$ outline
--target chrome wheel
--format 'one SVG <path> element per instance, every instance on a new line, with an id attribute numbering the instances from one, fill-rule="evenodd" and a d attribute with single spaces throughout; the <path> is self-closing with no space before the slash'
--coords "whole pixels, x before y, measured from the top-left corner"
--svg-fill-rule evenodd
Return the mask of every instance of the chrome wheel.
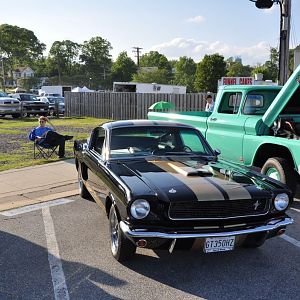
<path id="1" fill-rule="evenodd" d="M 113 207 L 110 220 L 110 226 L 111 244 L 111 250 L 114 256 L 118 252 L 119 244 L 119 223 L 117 215 L 115 210 Z"/>

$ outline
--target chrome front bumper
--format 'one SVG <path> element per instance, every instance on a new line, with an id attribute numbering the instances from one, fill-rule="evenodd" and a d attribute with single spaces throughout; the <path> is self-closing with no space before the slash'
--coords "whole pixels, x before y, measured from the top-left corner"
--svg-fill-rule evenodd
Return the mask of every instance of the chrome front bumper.
<path id="1" fill-rule="evenodd" d="M 271 233 L 287 226 L 293 223 L 293 219 L 289 217 L 283 217 L 285 218 L 271 220 L 265 225 L 255 227 L 241 230 L 233 231 L 216 232 L 204 233 L 187 233 L 167 232 L 169 233 L 154 231 L 150 231 L 146 229 L 130 229 L 128 225 L 125 222 L 121 221 L 120 224 L 121 229 L 126 236 L 130 238 L 157 238 L 170 239 L 193 238 L 200 238 L 221 237 L 242 235 L 246 235 L 256 233 L 266 232 L 267 234 L 271 234 Z"/>

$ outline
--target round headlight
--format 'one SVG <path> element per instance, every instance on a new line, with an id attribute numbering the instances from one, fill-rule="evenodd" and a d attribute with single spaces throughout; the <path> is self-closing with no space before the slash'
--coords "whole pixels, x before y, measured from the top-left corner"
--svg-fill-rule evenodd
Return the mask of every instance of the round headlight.
<path id="1" fill-rule="evenodd" d="M 130 210 L 132 216 L 137 219 L 142 219 L 146 217 L 149 214 L 150 210 L 150 205 L 147 200 L 143 199 L 136 199 L 132 204 Z"/>
<path id="2" fill-rule="evenodd" d="M 283 193 L 280 193 L 282 194 L 278 194 L 275 198 L 274 201 L 274 205 L 276 209 L 276 210 L 281 211 L 286 209 L 289 203 L 289 198 L 287 194 Z"/>

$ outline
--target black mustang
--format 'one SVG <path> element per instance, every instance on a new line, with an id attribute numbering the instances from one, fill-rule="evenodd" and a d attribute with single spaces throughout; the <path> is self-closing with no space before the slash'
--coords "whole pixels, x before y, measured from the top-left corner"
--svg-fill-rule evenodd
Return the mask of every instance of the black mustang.
<path id="1" fill-rule="evenodd" d="M 172 252 L 174 248 L 185 246 L 190 248 L 202 247 L 204 253 L 233 250 L 236 246 L 259 247 L 267 239 L 284 233 L 286 226 L 294 222 L 285 212 L 292 200 L 291 192 L 281 183 L 251 170 L 217 158 L 218 151 L 211 148 L 199 131 L 191 126 L 165 121 L 133 120 L 107 123 L 94 129 L 87 142 L 75 141 L 74 146 L 75 158 L 79 181 L 80 194 L 84 199 L 92 196 L 97 203 L 104 208 L 109 219 L 112 255 L 121 262 L 135 253 L 137 247 L 144 247 L 154 249 L 165 248 Z"/>

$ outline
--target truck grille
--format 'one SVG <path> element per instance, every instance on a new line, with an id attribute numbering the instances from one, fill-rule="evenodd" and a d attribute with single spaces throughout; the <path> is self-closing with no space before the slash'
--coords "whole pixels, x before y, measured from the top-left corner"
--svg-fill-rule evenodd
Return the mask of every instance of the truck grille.
<path id="1" fill-rule="evenodd" d="M 259 215 L 266 214 L 268 210 L 268 199 L 251 199 L 249 200 L 235 200 L 213 201 L 184 202 L 175 202 L 170 204 L 169 211 L 169 215 L 170 219 L 178 220 L 193 219 L 216 219 L 229 218 L 244 217 L 252 215 Z"/>

